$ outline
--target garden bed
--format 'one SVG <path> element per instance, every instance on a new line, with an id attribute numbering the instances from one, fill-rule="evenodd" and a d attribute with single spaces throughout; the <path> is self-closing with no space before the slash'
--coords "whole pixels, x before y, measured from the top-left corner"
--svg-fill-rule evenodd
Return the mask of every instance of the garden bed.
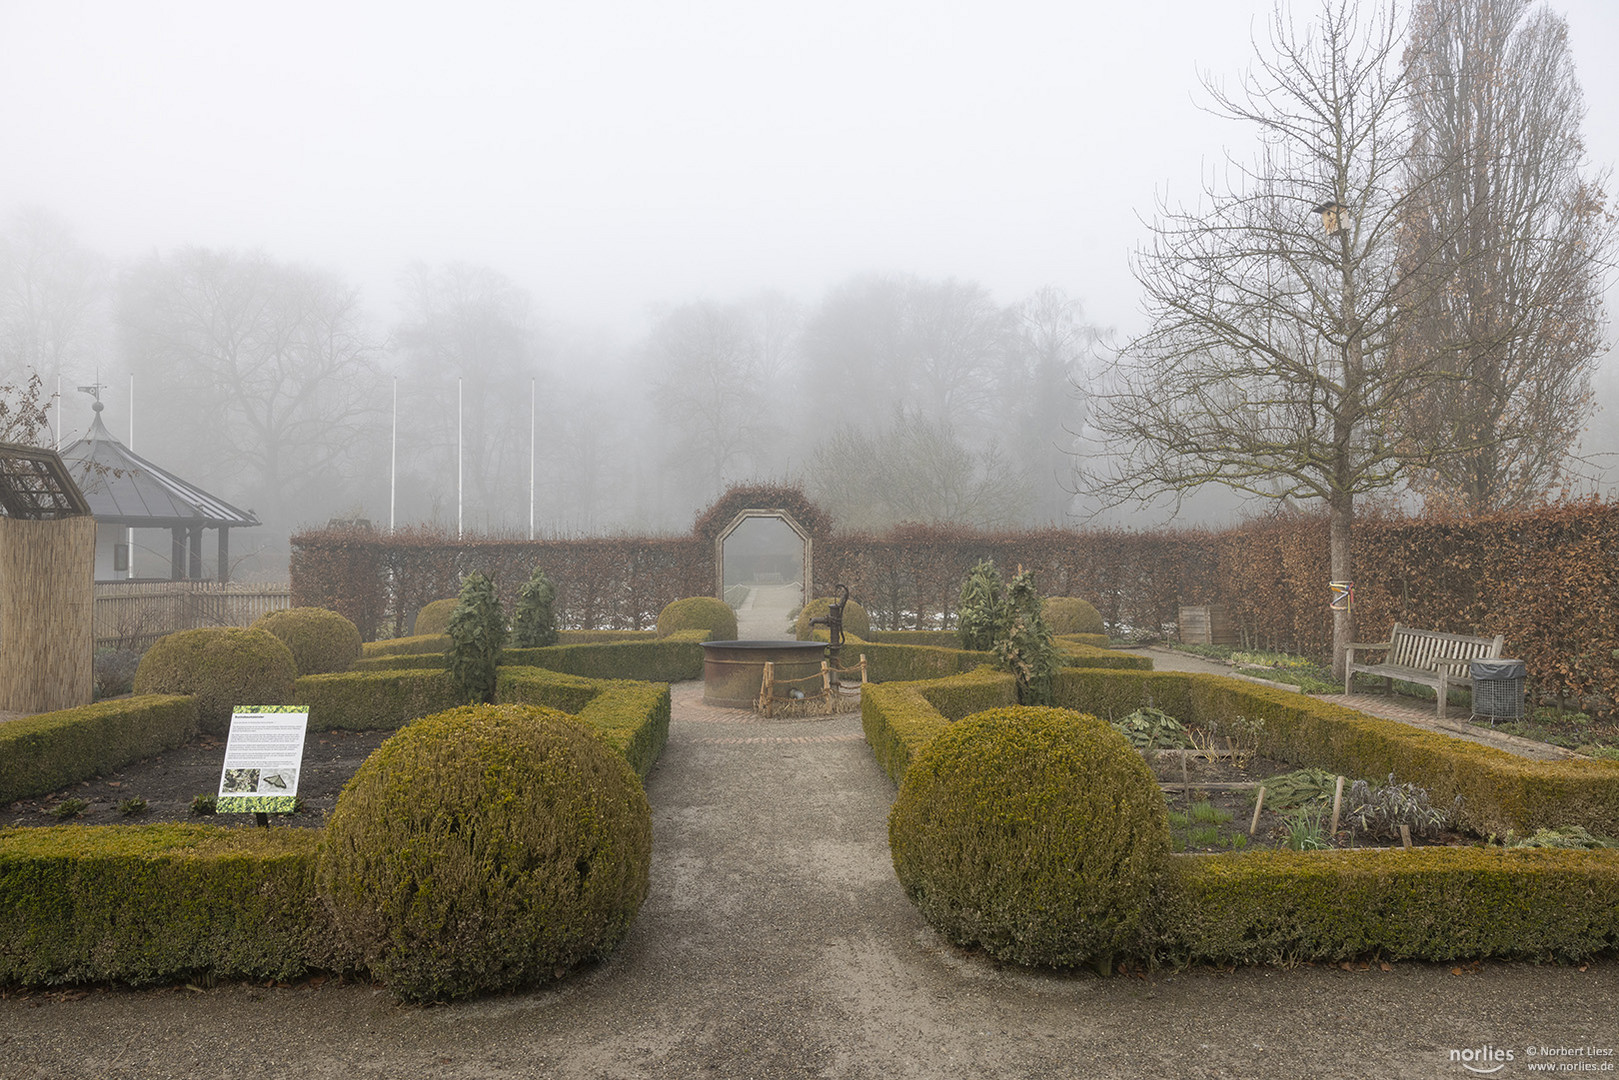
<path id="1" fill-rule="evenodd" d="M 254 825 L 253 814 L 193 815 L 191 802 L 199 795 L 213 796 L 218 790 L 225 749 L 224 740 L 204 734 L 179 747 L 37 797 L 18 800 L 0 809 L 0 826 L 50 826 L 71 821 L 91 825 L 158 824 L 206 821 Z M 310 731 L 306 738 L 299 788 L 300 812 L 275 816 L 276 823 L 318 828 L 335 805 L 343 785 L 375 749 L 394 732 L 384 731 Z M 52 811 L 72 798 L 87 804 L 80 813 L 55 816 Z M 121 812 L 120 805 L 143 799 L 145 808 L 133 813 Z"/>

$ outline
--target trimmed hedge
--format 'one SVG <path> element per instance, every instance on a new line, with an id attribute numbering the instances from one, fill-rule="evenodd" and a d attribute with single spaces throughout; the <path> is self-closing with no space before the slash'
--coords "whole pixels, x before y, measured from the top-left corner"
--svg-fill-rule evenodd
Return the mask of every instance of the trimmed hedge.
<path id="1" fill-rule="evenodd" d="M 188 695 L 147 694 L 19 718 L 0 725 L 0 805 L 49 792 L 92 776 L 111 772 L 137 760 L 183 745 L 197 733 L 196 700 Z"/>
<path id="2" fill-rule="evenodd" d="M 657 634 L 661 639 L 683 631 L 706 630 L 712 640 L 736 640 L 738 631 L 736 615 L 733 609 L 722 600 L 709 596 L 695 596 L 673 601 L 660 612 L 657 619 Z"/>
<path id="3" fill-rule="evenodd" d="M 135 694 L 194 694 L 199 730 L 216 735 L 227 734 L 233 709 L 237 705 L 289 705 L 297 673 L 292 651 L 279 639 L 265 630 L 228 627 L 211 627 L 176 632 L 157 639 L 142 657 L 134 679 Z"/>
<path id="4" fill-rule="evenodd" d="M 1151 955 L 1168 962 L 1277 963 L 1376 956 L 1424 959 L 1577 959 L 1619 950 L 1619 852 L 1439 848 L 1172 856 L 1155 916 L 1160 930 Z M 1377 776 L 1390 772 L 1430 788 L 1437 804 L 1460 790 L 1469 824 L 1523 810 L 1517 830 L 1527 833 L 1536 819 L 1552 824 L 1579 823 L 1600 834 L 1617 831 L 1600 817 L 1610 805 L 1619 772 L 1610 762 L 1531 762 L 1479 745 L 1382 720 L 1302 695 L 1211 675 L 1067 669 L 1056 676 L 1058 702 L 1111 718 L 1150 703 L 1184 719 L 1239 714 L 1265 719 L 1264 752 L 1301 765 L 1323 765 L 1348 775 Z M 957 718 L 967 699 L 993 690 L 997 678 L 1010 701 L 1012 677 L 986 671 L 928 682 L 868 685 L 862 695 L 862 722 L 875 758 L 898 784 L 919 752 Z"/>
<path id="5" fill-rule="evenodd" d="M 895 872 L 910 899 L 940 933 L 955 944 L 979 946 L 996 958 L 1022 964 L 1070 967 L 1119 954 L 1141 955 L 1151 948 L 1153 906 L 1170 848 L 1167 808 L 1151 770 L 1125 739 L 1099 718 L 1062 709 L 1010 706 L 979 712 L 951 725 L 926 744 L 907 771 L 890 815 L 889 834 Z"/>
<path id="6" fill-rule="evenodd" d="M 309 706 L 309 731 L 341 730 L 358 731 L 395 729 L 412 720 L 466 704 L 447 669 L 441 665 L 433 669 L 374 671 L 370 670 L 299 677 L 294 687 L 297 704 Z"/>
<path id="7" fill-rule="evenodd" d="M 342 615 L 324 608 L 304 607 L 272 611 L 254 621 L 253 628 L 265 630 L 284 642 L 292 652 L 298 675 L 308 675 L 348 670 L 361 654 L 361 635 L 353 623 Z"/>
<path id="8" fill-rule="evenodd" d="M 447 635 L 449 624 L 455 610 L 459 603 L 459 597 L 451 597 L 431 601 L 419 611 L 413 624 L 413 636 L 428 636 Z"/>
<path id="9" fill-rule="evenodd" d="M 1102 668 L 1153 671 L 1153 660 L 1145 655 L 1086 644 L 1073 640 L 1081 634 L 1056 639 L 1062 665 L 1068 667 Z"/>
<path id="10" fill-rule="evenodd" d="M 410 636 L 383 641 L 363 643 L 361 660 L 378 657 L 436 654 L 446 654 L 451 644 L 448 633 L 435 633 Z"/>
<path id="11" fill-rule="evenodd" d="M 1055 639 L 1059 647 L 1070 644 L 1090 646 L 1102 649 L 1110 648 L 1111 639 L 1106 633 L 1073 633 L 1071 634 L 1056 634 Z"/>
<path id="12" fill-rule="evenodd" d="M 553 980 L 578 964 L 608 955 L 625 936 L 648 890 L 652 835 L 650 811 L 642 786 L 626 762 L 579 718 L 542 706 L 486 704 L 461 707 L 421 719 L 390 739 L 369 757 L 343 791 L 319 849 L 316 887 L 340 933 L 399 999 L 424 1002 L 448 1000 L 483 992 L 517 989 Z"/>
<path id="13" fill-rule="evenodd" d="M 1067 668 L 1053 682 L 1057 704 L 1113 720 L 1149 703 L 1193 724 L 1205 718 L 1241 715 L 1265 720 L 1259 747 L 1264 754 L 1297 765 L 1323 768 L 1354 778 L 1396 777 L 1427 789 L 1436 806 L 1462 796 L 1461 824 L 1481 834 L 1530 833 L 1539 828 L 1578 824 L 1600 835 L 1619 835 L 1619 761 L 1589 760 L 1531 761 L 1495 748 L 1376 717 L 1302 694 L 1221 676 L 1200 674 L 1115 672 Z"/>
<path id="14" fill-rule="evenodd" d="M 195 825 L 65 826 L 0 830 L 0 985 L 46 985 L 91 981 L 118 981 L 137 985 L 166 982 L 200 971 L 218 978 L 293 979 L 315 969 L 343 969 L 350 966 L 314 893 L 314 866 L 320 831 L 301 829 L 253 829 Z"/>
<path id="15" fill-rule="evenodd" d="M 708 638 L 705 630 L 692 630 L 677 633 L 665 638 L 611 641 L 598 644 L 559 645 L 535 649 L 509 649 L 502 652 L 501 666 L 537 667 L 592 678 L 630 677 L 651 682 L 678 682 L 702 678 L 704 656 L 700 643 Z M 375 672 L 417 669 L 448 669 L 445 655 L 423 652 L 369 657 L 355 663 L 355 672 Z"/>
<path id="16" fill-rule="evenodd" d="M 952 722 L 975 712 L 1016 703 L 1016 684 L 1013 675 L 983 668 L 949 678 L 910 682 L 869 683 L 862 688 L 861 705 L 862 725 L 867 741 L 882 768 L 898 785 L 918 752 Z"/>
<path id="17" fill-rule="evenodd" d="M 1457 960 L 1478 958 L 1576 960 L 1619 948 L 1619 850 L 1559 851 L 1435 847 L 1431 848 L 1316 852 L 1257 852 L 1234 855 L 1176 857 L 1160 951 L 1172 963 L 1293 963 L 1304 959 L 1334 961 L 1370 956 L 1392 959 Z"/>
<path id="18" fill-rule="evenodd" d="M 313 970 L 349 970 L 357 964 L 356 954 L 342 947 L 314 896 L 314 860 L 321 829 L 234 829 L 216 826 L 61 826 L 0 831 L 0 985 L 95 981 L 162 982 L 204 971 L 220 977 L 291 979 Z M 15 747 L 0 739 L 0 777 L 24 774 L 27 754 L 69 762 L 80 752 L 109 751 L 95 766 L 102 771 L 185 741 L 162 741 L 194 730 L 194 703 L 190 697 L 153 697 L 110 701 L 0 725 Z M 497 690 L 502 700 L 575 712 L 643 778 L 655 764 L 667 741 L 671 706 L 667 685 L 619 680 L 590 680 L 537 668 L 502 668 Z M 297 698 L 311 705 L 310 729 L 399 727 L 456 703 L 445 671 L 329 674 L 298 679 Z M 90 774 L 81 769 L 43 788 L 47 790 Z M 121 749 L 115 736 L 132 736 Z"/>
<path id="19" fill-rule="evenodd" d="M 1102 617 L 1093 604 L 1078 597 L 1046 597 L 1042 606 L 1042 614 L 1054 634 L 1061 636 L 1073 634 L 1083 634 L 1089 636 L 1105 636 L 1106 628 Z"/>

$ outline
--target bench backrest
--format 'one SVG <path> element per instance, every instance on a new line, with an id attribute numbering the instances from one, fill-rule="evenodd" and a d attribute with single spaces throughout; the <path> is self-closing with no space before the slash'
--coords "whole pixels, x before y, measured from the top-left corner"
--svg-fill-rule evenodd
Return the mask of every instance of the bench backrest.
<path id="1" fill-rule="evenodd" d="M 1488 638 L 1414 629 L 1395 624 L 1391 635 L 1387 663 L 1398 666 L 1437 671 L 1439 659 L 1492 659 L 1500 657 L 1503 641 L 1503 635 Z"/>

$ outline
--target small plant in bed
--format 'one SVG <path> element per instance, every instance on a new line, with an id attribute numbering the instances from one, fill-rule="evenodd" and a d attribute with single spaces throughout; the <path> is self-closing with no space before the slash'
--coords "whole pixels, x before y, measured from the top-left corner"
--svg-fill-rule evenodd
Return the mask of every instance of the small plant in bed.
<path id="1" fill-rule="evenodd" d="M 89 808 L 89 803 L 82 799 L 70 797 L 56 804 L 48 813 L 59 820 L 68 820 L 77 817 Z"/>
<path id="2" fill-rule="evenodd" d="M 1129 741 L 1132 746 L 1139 750 L 1179 749 L 1192 748 L 1193 741 L 1186 728 L 1175 719 L 1160 709 L 1145 707 L 1111 723 L 1113 727 Z"/>

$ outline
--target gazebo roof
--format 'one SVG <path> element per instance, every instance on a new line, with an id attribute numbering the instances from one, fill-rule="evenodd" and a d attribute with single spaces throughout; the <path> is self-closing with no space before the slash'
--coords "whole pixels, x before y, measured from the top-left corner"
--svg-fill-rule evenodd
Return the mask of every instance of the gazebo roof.
<path id="1" fill-rule="evenodd" d="M 244 511 L 208 493 L 140 457 L 110 435 L 101 420 L 102 404 L 98 399 L 89 435 L 62 449 L 60 455 L 80 487 L 94 517 L 101 522 L 136 527 L 250 527 L 262 524 L 251 511 Z"/>

